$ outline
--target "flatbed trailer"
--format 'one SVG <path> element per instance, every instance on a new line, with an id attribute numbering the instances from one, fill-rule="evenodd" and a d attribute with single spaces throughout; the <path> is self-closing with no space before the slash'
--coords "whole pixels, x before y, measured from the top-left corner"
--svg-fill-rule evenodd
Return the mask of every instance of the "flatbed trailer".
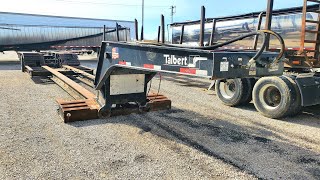
<path id="1" fill-rule="evenodd" d="M 72 67 L 79 70 L 89 74 L 93 75 L 93 69 L 80 65 L 80 62 L 77 55 L 72 53 L 66 52 L 68 53 L 60 52 L 53 52 L 42 54 L 44 53 L 38 52 L 18 52 L 20 61 L 21 63 L 21 68 L 22 72 L 26 72 L 30 74 L 31 77 L 36 76 L 48 76 L 52 75 L 52 73 L 46 69 L 41 66 L 48 66 L 56 68 L 58 68 L 59 72 L 66 75 L 72 75 L 78 72 L 76 72 L 70 69 L 70 67 Z M 67 67 L 62 67 L 65 66 Z"/>

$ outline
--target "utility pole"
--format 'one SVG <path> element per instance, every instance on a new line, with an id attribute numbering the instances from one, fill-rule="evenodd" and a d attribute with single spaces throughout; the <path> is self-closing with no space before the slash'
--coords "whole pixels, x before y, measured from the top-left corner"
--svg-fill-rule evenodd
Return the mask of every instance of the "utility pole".
<path id="1" fill-rule="evenodd" d="M 142 27 L 144 27 L 144 0 L 142 0 Z"/>
<path id="2" fill-rule="evenodd" d="M 173 22 L 173 16 L 176 12 L 176 6 L 170 6 L 171 12 L 171 25 Z"/>
<path id="3" fill-rule="evenodd" d="M 170 17 L 171 15 L 171 25 L 173 22 L 173 16 L 176 12 L 176 6 L 172 6 L 174 5 L 170 6 L 171 12 Z M 169 30 L 169 24 L 167 25 L 168 33 L 168 40 L 170 39 L 169 36 L 170 36 L 169 33 L 170 35 Z M 172 31 L 171 32 L 172 34 Z"/>

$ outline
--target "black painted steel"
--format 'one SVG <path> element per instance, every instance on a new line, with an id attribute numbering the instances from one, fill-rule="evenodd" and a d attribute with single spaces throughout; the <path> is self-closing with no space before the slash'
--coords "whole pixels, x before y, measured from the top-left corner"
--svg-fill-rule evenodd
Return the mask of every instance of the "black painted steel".
<path id="1" fill-rule="evenodd" d="M 205 21 L 205 8 L 203 5 L 201 8 L 201 12 L 200 27 L 200 33 L 199 46 L 202 47 L 204 46 L 204 37 Z"/>
<path id="2" fill-rule="evenodd" d="M 262 11 L 259 15 L 258 20 L 258 24 L 256 30 L 257 31 L 261 29 L 261 25 L 263 16 L 264 13 Z M 257 48 L 258 43 L 259 35 L 256 35 L 254 39 L 253 48 L 255 51 Z"/>
<path id="3" fill-rule="evenodd" d="M 255 77 L 278 75 L 283 73 L 283 62 L 270 66 L 271 65 L 262 66 L 257 63 L 249 65 L 251 58 L 256 55 L 256 51 L 214 51 L 165 46 L 134 43 L 114 42 L 103 42 L 97 68 L 95 83 L 97 89 L 100 89 L 106 77 L 108 77 L 107 72 L 109 68 L 122 67 L 122 68 L 133 69 L 150 72 L 161 72 L 172 73 L 218 79 L 234 78 Z M 259 60 L 266 62 L 272 62 L 279 53 L 265 52 L 260 55 Z"/>
<path id="4" fill-rule="evenodd" d="M 161 43 L 165 43 L 165 26 L 164 17 L 165 16 L 161 15 Z"/>
<path id="5" fill-rule="evenodd" d="M 103 41 L 106 41 L 106 25 L 104 25 L 103 28 Z"/>
<path id="6" fill-rule="evenodd" d="M 224 16 L 212 18 L 206 18 L 206 23 L 211 22 L 212 22 L 214 18 L 217 22 L 220 22 L 234 20 L 239 20 L 252 18 L 256 18 L 260 15 L 261 11 L 257 12 L 255 12 L 244 14 L 229 16 Z M 274 16 L 281 15 L 285 15 L 295 13 L 299 13 L 302 11 L 302 7 L 292 7 L 294 8 L 289 8 L 274 10 L 273 13 Z M 200 20 L 194 20 L 196 21 L 178 22 L 172 23 L 171 26 L 180 26 L 184 24 L 185 25 L 199 24 L 200 22 Z M 310 5 L 312 6 L 308 6 L 308 11 L 315 11 L 319 9 L 319 5 Z M 263 13 L 264 17 L 266 14 L 264 11 Z"/>
<path id="7" fill-rule="evenodd" d="M 158 28 L 157 41 L 159 44 L 160 40 L 160 34 L 161 36 L 160 31 L 161 27 L 159 25 Z"/>
<path id="8" fill-rule="evenodd" d="M 116 25 L 116 40 L 119 41 L 120 41 L 119 28 L 119 26 L 117 22 Z"/>
<path id="9" fill-rule="evenodd" d="M 301 96 L 301 100 L 302 106 L 310 106 L 320 104 L 320 90 L 319 92 L 320 85 L 319 87 L 320 81 L 320 77 L 315 75 L 314 73 L 304 73 L 306 74 L 301 74 L 297 76 L 296 80 L 295 80 L 299 88 Z"/>
<path id="10" fill-rule="evenodd" d="M 209 41 L 209 45 L 211 46 L 215 43 L 213 43 L 214 41 L 214 37 L 216 26 L 216 21 L 217 20 L 213 19 L 212 30 L 211 28 L 211 33 Z"/>
<path id="11" fill-rule="evenodd" d="M 141 34 L 140 39 L 141 41 L 144 40 L 144 28 L 145 27 L 141 26 Z"/>
<path id="12" fill-rule="evenodd" d="M 137 42 L 139 40 L 138 33 L 138 22 L 136 18 L 134 22 L 135 22 L 135 38 Z"/>
<path id="13" fill-rule="evenodd" d="M 182 44 L 183 42 L 183 40 L 184 36 L 183 38 L 184 32 L 184 25 L 182 25 L 181 29 L 180 42 L 178 43 Z"/>

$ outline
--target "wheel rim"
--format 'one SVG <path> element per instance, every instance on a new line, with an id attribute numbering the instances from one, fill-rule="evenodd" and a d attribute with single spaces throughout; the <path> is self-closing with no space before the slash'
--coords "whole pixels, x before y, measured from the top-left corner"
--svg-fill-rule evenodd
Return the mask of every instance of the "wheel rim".
<path id="1" fill-rule="evenodd" d="M 220 92 L 222 96 L 226 99 L 230 99 L 235 95 L 236 91 L 236 87 L 235 80 L 231 79 L 230 80 L 226 80 L 226 82 L 220 82 L 219 87 Z"/>
<path id="2" fill-rule="evenodd" d="M 276 86 L 271 84 L 266 84 L 268 85 L 264 85 L 259 92 L 259 97 L 260 101 L 264 107 L 271 110 L 276 109 L 280 105 L 282 98 L 281 94 L 279 90 Z"/>

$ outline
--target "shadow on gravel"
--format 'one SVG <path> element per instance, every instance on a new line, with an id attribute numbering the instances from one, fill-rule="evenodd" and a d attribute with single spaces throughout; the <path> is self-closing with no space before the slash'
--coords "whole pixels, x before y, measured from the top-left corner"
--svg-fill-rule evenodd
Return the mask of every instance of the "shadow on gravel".
<path id="1" fill-rule="evenodd" d="M 252 103 L 247 103 L 249 104 L 239 106 L 237 107 L 233 107 L 236 108 L 241 109 L 254 112 L 258 112 L 257 111 L 255 108 L 254 104 Z"/>
<path id="2" fill-rule="evenodd" d="M 55 84 L 50 78 L 38 76 L 34 76 L 36 77 L 32 77 L 31 80 L 36 84 L 41 84 L 45 85 L 50 84 Z"/>
<path id="3" fill-rule="evenodd" d="M 241 170 L 244 170 L 258 178 L 275 179 L 283 178 L 286 179 L 319 179 L 320 175 L 320 154 L 315 152 L 290 144 L 288 140 L 277 136 L 270 131 L 263 128 L 251 128 L 231 123 L 222 119 L 212 119 L 201 115 L 191 111 L 186 111 L 179 109 L 174 109 L 168 111 L 152 112 L 144 114 L 133 114 L 126 116 L 113 117 L 105 120 L 101 119 L 88 121 L 70 123 L 71 126 L 77 127 L 81 127 L 106 124 L 124 124 L 140 128 L 140 135 L 148 132 L 160 137 L 186 145 L 208 155 L 221 160 Z M 183 155 L 178 147 L 168 143 L 167 146 L 177 153 Z M 276 142 L 275 138 L 282 140 Z"/>
<path id="4" fill-rule="evenodd" d="M 315 105 L 317 106 L 304 107 L 300 113 L 296 115 L 278 119 L 278 120 L 303 125 L 318 128 L 320 128 L 320 105 Z M 249 104 L 243 106 L 233 107 L 236 108 L 241 109 L 258 113 L 258 112 L 255 108 L 253 103 L 249 103 Z"/>
<path id="5" fill-rule="evenodd" d="M 20 64 L 5 63 L 1 62 L 0 65 L 0 70 L 21 70 L 21 68 Z"/>
<path id="6" fill-rule="evenodd" d="M 182 76 L 176 75 L 166 74 L 162 76 L 162 79 L 165 80 L 169 81 L 174 82 L 181 86 L 196 87 L 206 89 L 210 86 L 210 80 L 202 79 L 196 77 L 188 76 Z M 156 77 L 159 78 L 159 76 Z"/>

